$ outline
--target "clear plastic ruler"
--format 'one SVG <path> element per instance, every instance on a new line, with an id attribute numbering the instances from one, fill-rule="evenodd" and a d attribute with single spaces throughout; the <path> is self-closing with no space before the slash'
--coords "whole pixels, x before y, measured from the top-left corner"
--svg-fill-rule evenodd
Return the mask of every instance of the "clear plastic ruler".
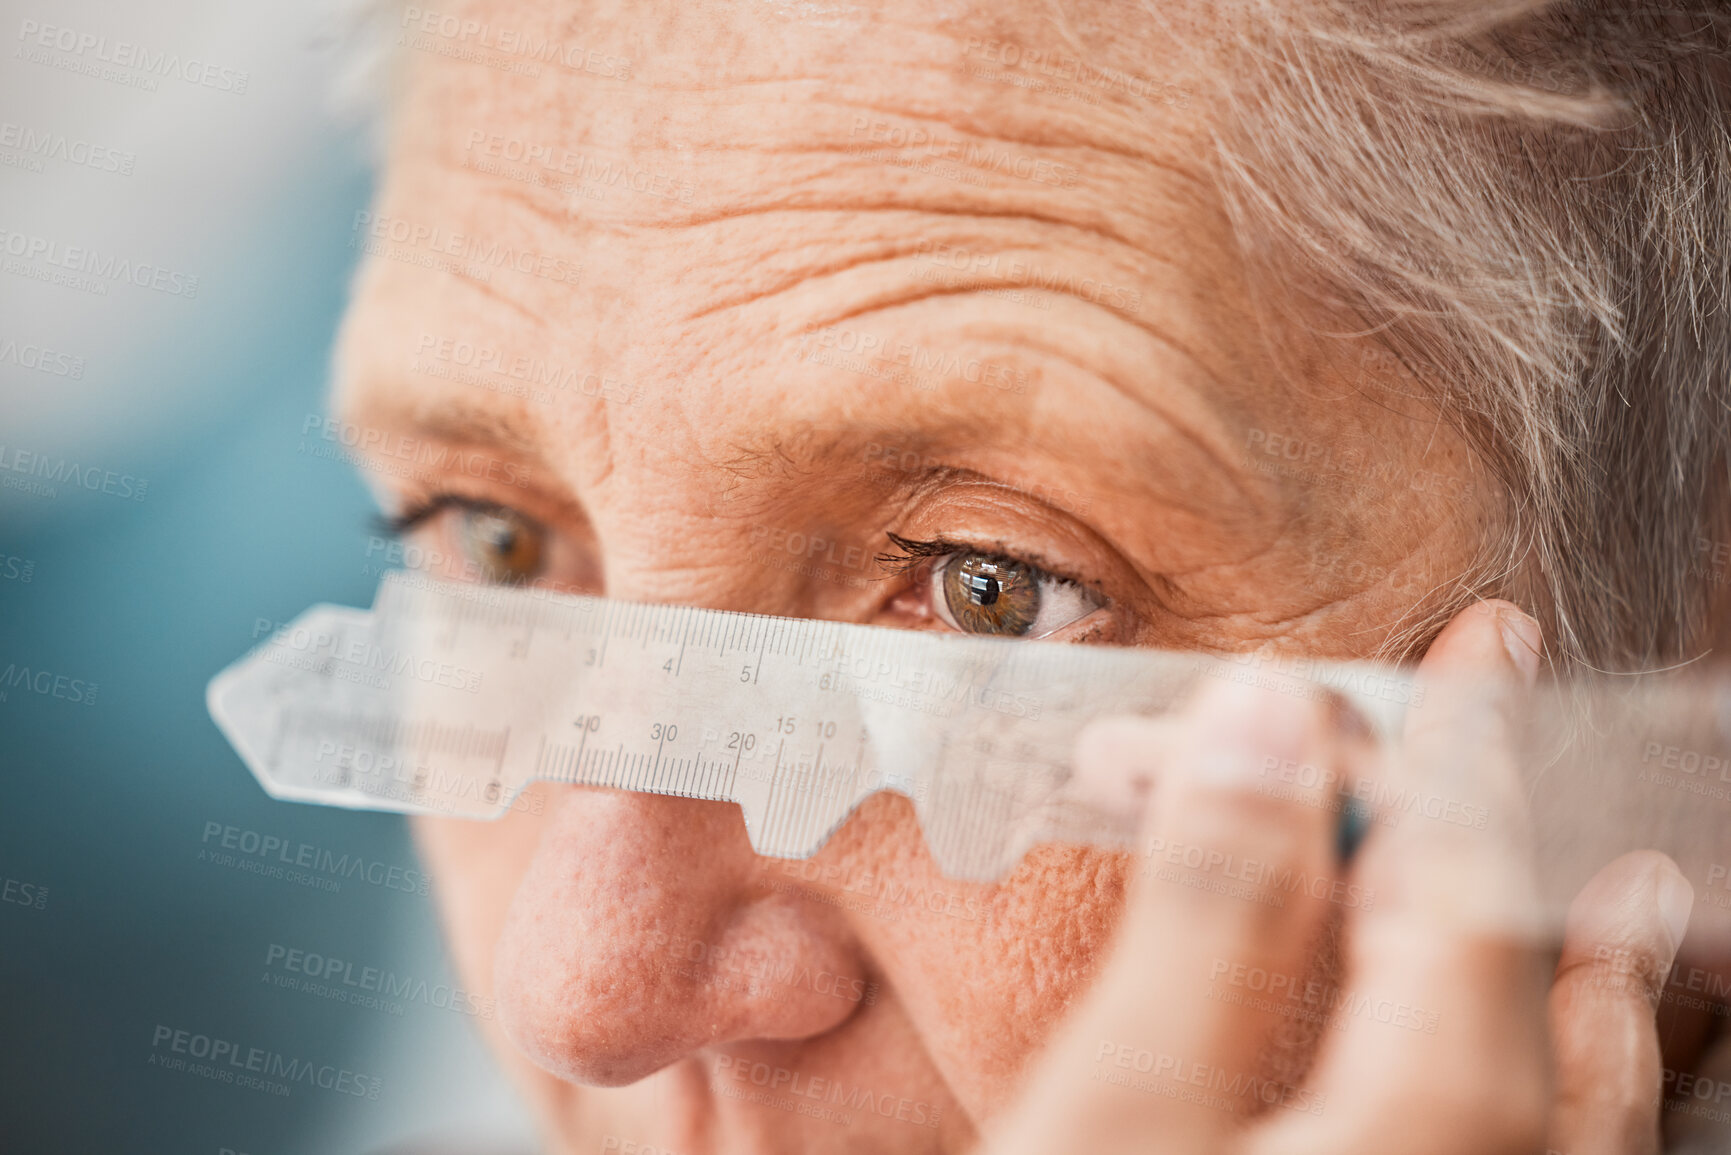
<path id="1" fill-rule="evenodd" d="M 211 715 L 267 791 L 278 798 L 357 808 L 490 819 L 508 812 L 531 781 L 577 783 L 737 803 L 758 853 L 799 859 L 814 854 L 865 797 L 884 789 L 910 797 L 938 868 L 956 879 L 997 880 L 1040 840 L 1128 846 L 1134 818 L 1093 809 L 1070 791 L 1073 740 L 1089 719 L 1113 713 L 1164 714 L 1208 677 L 1255 682 L 1277 692 L 1347 699 L 1391 742 L 1409 709 L 1422 709 L 1425 690 L 1400 668 L 976 638 L 439 582 L 417 574 L 390 575 L 369 611 L 320 605 L 309 610 L 210 682 Z M 1540 686 L 1520 738 L 1528 815 L 1548 896 L 1561 904 L 1595 868 L 1627 849 L 1654 847 L 1676 856 L 1699 888 L 1723 878 L 1731 851 L 1731 685 L 1705 677 L 1666 676 Z M 1484 816 L 1441 781 L 1418 786 L 1380 785 L 1362 796 L 1375 820 L 1483 824 Z"/>

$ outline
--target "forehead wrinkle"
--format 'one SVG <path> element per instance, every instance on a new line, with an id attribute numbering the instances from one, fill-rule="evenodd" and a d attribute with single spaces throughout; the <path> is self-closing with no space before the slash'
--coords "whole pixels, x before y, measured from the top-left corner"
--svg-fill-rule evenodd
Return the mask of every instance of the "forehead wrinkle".
<path id="1" fill-rule="evenodd" d="M 919 233 L 922 218 L 932 217 L 1001 222 L 1026 221 L 1095 236 L 1130 247 L 1131 241 L 1117 233 L 1051 215 L 1019 210 L 995 211 L 931 206 L 881 205 L 838 209 L 806 207 L 794 208 L 758 207 L 714 214 L 699 223 L 711 224 L 775 212 L 816 215 L 833 213 L 846 219 L 858 216 L 904 214 L 909 218 L 907 234 L 861 246 L 868 251 L 794 266 L 770 284 L 757 286 L 730 297 L 712 300 L 687 312 L 686 319 L 695 320 L 769 299 L 824 279 L 881 266 L 887 269 L 921 255 L 920 245 L 932 242 L 932 232 Z M 978 286 L 956 286 L 933 283 L 903 290 L 899 296 L 885 296 L 827 319 L 831 323 L 877 309 L 912 303 L 923 299 L 1004 286 L 982 281 Z M 827 255 L 835 251 L 834 238 L 819 231 L 791 246 L 783 245 L 778 251 L 792 255 L 804 249 Z M 1060 286 L 1047 290 L 1087 301 L 1078 291 Z M 1137 250 L 1138 258 L 1169 265 L 1174 262 Z M 1018 247 L 1041 253 L 1045 246 L 1023 239 Z M 651 226 L 659 230 L 677 229 L 683 225 Z M 1048 245 L 1065 238 L 1041 238 Z M 1053 252 L 1053 260 L 1062 259 L 1062 252 Z M 752 264 L 762 270 L 761 258 Z"/>
<path id="2" fill-rule="evenodd" d="M 1018 330 L 1025 346 L 1074 367 L 1084 380 L 1095 381 L 1156 418 L 1200 452 L 1226 480 L 1242 507 L 1261 511 L 1272 488 L 1259 480 L 1255 491 L 1245 485 L 1247 479 L 1242 470 L 1235 468 L 1230 456 L 1230 445 L 1219 442 L 1216 435 L 1225 433 L 1224 429 L 1211 431 L 1161 402 L 1158 391 L 1140 388 L 1115 373 L 1079 362 L 1062 346 L 1044 339 L 1045 330 L 1029 325 Z M 1199 372 L 1218 397 L 1230 397 L 1214 373 L 1178 340 L 1172 338 L 1152 322 L 1131 322 L 1168 348 Z M 885 304 L 864 306 L 841 314 L 829 322 L 847 320 L 898 307 L 907 301 L 895 301 Z M 928 292 L 911 300 L 945 295 L 939 292 Z"/>
<path id="3" fill-rule="evenodd" d="M 528 184 L 473 169 L 463 162 L 454 136 L 442 136 L 431 164 L 447 180 L 471 182 L 485 188 L 489 205 L 508 206 L 521 210 L 535 222 L 554 226 L 554 232 L 560 232 L 559 223 L 569 217 L 561 194 L 550 186 Z"/>
<path id="4" fill-rule="evenodd" d="M 504 178 L 497 182 L 504 196 L 523 202 L 541 216 L 673 228 L 705 224 L 759 212 L 802 208 L 817 191 L 841 208 L 881 208 L 886 197 L 910 193 L 923 199 L 953 199 L 962 206 L 948 211 L 988 214 L 1009 199 L 1042 205 L 1058 195 L 1052 186 L 1025 187 L 1014 182 L 984 189 L 919 180 L 902 167 L 875 158 L 893 147 L 861 151 L 860 142 L 844 134 L 842 124 L 811 124 L 808 120 L 778 119 L 766 129 L 759 115 L 734 124 L 714 107 L 703 107 L 701 120 L 688 124 L 668 116 L 632 128 L 632 139 L 602 146 L 581 144 L 591 133 L 579 130 L 609 118 L 605 107 L 569 108 L 560 123 L 571 148 L 600 147 L 606 152 L 669 160 L 728 205 L 717 210 L 659 198 L 627 198 L 624 219 L 600 204 L 567 205 L 550 186 L 523 188 Z M 1209 181 L 1166 136 L 1151 137 L 1146 128 L 1104 134 L 1086 117 L 1076 123 L 1095 132 L 1052 133 L 1049 110 L 1018 110 L 1021 118 L 1044 116 L 1043 133 L 993 131 L 975 118 L 955 117 L 949 102 L 927 109 L 862 99 L 800 102 L 801 106 L 832 107 L 843 113 L 876 113 L 936 126 L 972 143 L 1018 147 L 1082 166 L 1114 158 L 1136 167 L 1134 174 L 1096 173 L 1118 181 L 1091 180 L 1063 191 L 1069 214 L 1024 210 L 1024 214 L 1090 229 L 1127 244 L 1128 202 L 1090 186 L 1119 183 L 1132 187 L 1158 175 L 1208 200 Z M 454 133 L 439 139 L 440 163 L 471 178 L 476 174 L 463 164 Z M 728 157 L 759 156 L 776 161 L 772 179 L 756 168 L 741 179 Z M 722 108 L 729 112 L 761 111 L 763 99 L 753 90 L 751 98 Z M 883 189 L 861 175 L 891 176 L 903 187 Z M 829 164 L 793 166 L 792 158 L 827 158 Z M 528 109 L 517 131 L 531 132 L 536 113 Z M 865 189 L 874 203 L 849 203 Z"/>
<path id="5" fill-rule="evenodd" d="M 546 241 L 569 243 L 578 239 L 571 230 L 585 222 L 565 210 L 562 204 L 537 196 L 534 188 L 519 187 L 515 182 L 496 180 L 477 181 L 476 173 L 442 159 L 437 170 L 447 186 L 460 184 L 480 193 L 473 197 L 460 197 L 442 202 L 447 209 L 451 204 L 484 205 L 490 217 L 502 216 L 498 208 L 514 208 L 529 219 L 531 227 L 518 229 L 518 236 L 507 241 L 496 226 L 480 232 L 471 218 L 462 221 L 462 233 L 483 245 L 526 251 L 553 251 Z M 492 279 L 480 280 L 448 268 L 444 273 L 485 300 L 495 301 L 536 326 L 547 324 L 545 312 L 529 303 L 542 294 L 508 292 Z M 578 252 L 568 249 L 558 255 L 580 260 Z M 373 265 L 386 258 L 375 255 L 366 257 L 366 264 Z M 526 276 L 508 265 L 496 270 Z M 581 282 L 566 287 L 582 291 Z"/>
<path id="6" fill-rule="evenodd" d="M 1058 159 L 1082 160 L 1112 158 L 1160 169 L 1207 195 L 1213 187 L 1204 173 L 1184 167 L 1148 146 L 1159 138 L 1150 137 L 1147 124 L 1126 119 L 1118 131 L 1100 131 L 1105 127 L 1098 120 L 1077 112 L 1070 120 L 1052 114 L 1070 109 L 1020 110 L 1029 127 L 1041 130 L 1019 133 L 987 124 L 985 116 L 959 117 L 953 102 L 946 99 L 923 107 L 869 99 L 807 101 L 813 107 L 828 107 L 844 113 L 870 113 L 947 131 L 962 145 L 1012 145 Z M 852 160 L 861 153 L 857 140 L 816 133 L 808 141 L 786 140 L 766 141 L 761 135 L 747 132 L 737 140 L 726 139 L 705 141 L 705 151 L 716 155 L 729 153 L 828 156 Z M 886 144 L 871 153 L 900 151 L 920 146 Z"/>
<path id="7" fill-rule="evenodd" d="M 1066 201 L 1084 204 L 1102 218 L 1129 216 L 1126 204 L 1110 196 L 1084 196 L 1101 192 L 1105 184 L 1151 182 L 1155 177 L 1170 178 L 1203 200 L 1217 197 L 1211 179 L 1190 153 L 1171 149 L 1176 139 L 1155 139 L 1144 125 L 1118 133 L 1085 132 L 1007 133 L 974 120 L 967 123 L 943 113 L 910 113 L 899 107 L 862 104 L 865 110 L 927 124 L 954 134 L 965 145 L 1009 145 L 1044 158 L 1074 166 L 1088 177 L 1072 187 L 1039 186 L 1032 190 L 1017 184 L 956 186 L 957 196 L 970 200 L 991 195 L 997 202 L 1019 192 L 1037 203 L 1051 202 L 1053 192 L 1064 192 Z M 862 155 L 854 142 L 824 140 L 807 145 L 783 144 L 776 151 L 827 156 L 859 169 L 884 163 L 870 158 L 874 152 L 901 152 L 892 144 Z M 1070 127 L 1098 131 L 1101 125 L 1088 119 L 1074 119 Z M 1042 109 L 1041 116 L 1051 116 L 1051 109 Z M 746 151 L 763 145 L 741 145 Z M 1049 120 L 1044 126 L 1048 131 L 1056 121 Z M 733 145 L 717 145 L 719 151 Z"/>
<path id="8" fill-rule="evenodd" d="M 490 280 L 482 281 L 457 274 L 459 278 L 483 299 L 499 303 L 522 318 L 537 326 L 544 324 L 545 319 L 542 313 L 520 300 L 515 295 L 504 292 Z"/>
<path id="9" fill-rule="evenodd" d="M 618 223 L 621 232 L 671 232 L 779 213 L 793 215 L 906 213 L 913 216 L 958 217 L 985 220 L 1024 221 L 1087 233 L 1128 248 L 1142 247 L 1127 225 L 1127 214 L 1086 195 L 1053 196 L 1049 190 L 1009 187 L 977 188 L 973 186 L 937 187 L 910 180 L 902 167 L 858 161 L 828 145 L 805 146 L 780 142 L 737 151 L 779 156 L 796 155 L 827 156 L 838 163 L 800 174 L 783 173 L 777 183 L 751 181 L 728 191 L 730 202 L 708 209 L 693 207 L 677 214 Z M 1141 162 L 1162 174 L 1194 180 L 1179 167 L 1142 156 Z M 892 177 L 888 184 L 864 177 Z M 727 151 L 705 146 L 710 153 Z M 1067 189 L 1072 194 L 1091 190 Z"/>
<path id="10" fill-rule="evenodd" d="M 1246 471 L 1234 465 L 1228 431 L 1221 421 L 1200 421 L 1163 402 L 1161 390 L 1143 387 L 1105 366 L 1089 366 L 1078 361 L 1062 343 L 1049 340 L 1045 329 L 1029 326 L 1020 331 L 1025 345 L 1055 359 L 1073 366 L 1084 379 L 1097 382 L 1154 417 L 1202 453 L 1228 483 L 1241 506 L 1262 512 L 1267 498 L 1276 491 L 1268 482 L 1248 477 Z M 1206 405 L 1207 399 L 1233 397 L 1204 360 L 1156 322 L 1125 318 L 1127 322 L 1174 353 L 1200 375 L 1208 390 L 1189 390 L 1205 402 L 1205 410 L 1211 416 L 1218 414 L 1217 407 Z"/>

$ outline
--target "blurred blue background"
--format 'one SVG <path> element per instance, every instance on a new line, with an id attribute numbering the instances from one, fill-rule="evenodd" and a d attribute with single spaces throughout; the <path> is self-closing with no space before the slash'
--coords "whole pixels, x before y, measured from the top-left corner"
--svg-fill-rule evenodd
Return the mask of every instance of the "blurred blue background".
<path id="1" fill-rule="evenodd" d="M 365 554 L 371 499 L 345 463 L 303 452 L 302 422 L 323 410 L 327 360 L 354 262 L 348 223 L 369 197 L 372 129 L 363 107 L 374 28 L 356 27 L 351 14 L 306 4 L 148 0 L 122 3 L 6 2 L 0 80 L 0 531 L 0 1004 L 0 1149 L 25 1153 L 505 1151 L 530 1149 L 526 1120 L 481 1048 L 471 1017 L 416 1000 L 377 1010 L 274 984 L 282 948 L 308 951 L 437 983 L 449 980 L 429 899 L 346 878 L 334 893 L 213 861 L 212 823 L 415 869 L 401 819 L 273 802 L 262 793 L 209 721 L 202 696 L 209 677 L 253 645 L 256 619 L 288 620 L 315 601 L 368 605 L 376 579 Z M 286 1098 L 155 1065 L 164 1026 L 379 1078 L 377 1100 L 298 1083 Z M 36 237 L 198 276 L 195 298 L 112 281 L 101 291 L 40 281 L 44 265 L 15 255 Z M 106 48 L 41 49 L 42 28 L 176 53 L 247 75 L 243 92 L 111 65 L 91 76 Z M 29 476 L 35 460 L 115 474 L 112 494 Z M 131 156 L 127 173 L 68 157 Z M 94 701 L 74 701 L 73 682 L 96 685 Z M 39 369 L 33 349 L 65 354 Z"/>

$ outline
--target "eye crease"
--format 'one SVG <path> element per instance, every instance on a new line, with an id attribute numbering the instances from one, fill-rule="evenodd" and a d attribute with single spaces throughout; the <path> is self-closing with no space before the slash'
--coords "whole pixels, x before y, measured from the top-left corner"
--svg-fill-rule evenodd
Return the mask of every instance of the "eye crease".
<path id="1" fill-rule="evenodd" d="M 1029 638 L 1046 637 L 1086 617 L 1105 604 L 1104 598 L 1071 579 L 1059 577 L 1021 559 L 952 542 L 911 540 L 892 533 L 887 535 L 898 552 L 879 555 L 879 562 L 894 573 L 915 573 L 928 583 L 933 613 L 950 628 L 969 634 Z"/>

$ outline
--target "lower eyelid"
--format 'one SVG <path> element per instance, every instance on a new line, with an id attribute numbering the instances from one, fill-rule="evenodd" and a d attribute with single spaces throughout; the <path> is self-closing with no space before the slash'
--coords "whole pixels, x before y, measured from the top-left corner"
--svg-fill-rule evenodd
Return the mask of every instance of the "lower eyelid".
<path id="1" fill-rule="evenodd" d="M 1111 615 L 1100 615 L 1095 611 L 1072 623 L 1068 626 L 1056 630 L 1038 640 L 1057 640 L 1064 644 L 1089 644 L 1108 643 L 1112 641 L 1118 624 Z M 1055 635 L 1088 622 L 1075 637 L 1057 639 Z"/>

